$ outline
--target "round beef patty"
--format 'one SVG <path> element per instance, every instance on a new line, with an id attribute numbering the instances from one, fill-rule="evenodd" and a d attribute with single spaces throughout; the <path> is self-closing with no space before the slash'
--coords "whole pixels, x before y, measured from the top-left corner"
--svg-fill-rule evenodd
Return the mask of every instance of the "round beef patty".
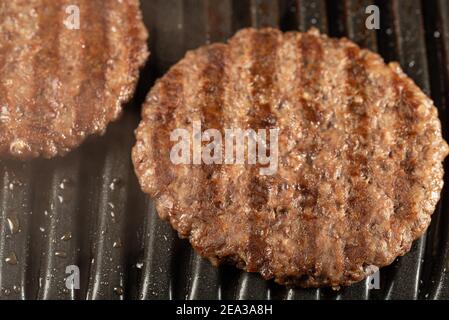
<path id="1" fill-rule="evenodd" d="M 121 112 L 121 105 L 131 97 L 138 77 L 139 67 L 143 65 L 148 55 L 146 46 L 147 32 L 142 22 L 138 0 L 79 0 L 74 2 L 69 0 L 38 0 L 32 1 L 11 0 L 0 3 L 0 154 L 6 154 L 25 159 L 39 156 L 52 157 L 58 154 L 64 154 L 78 145 L 90 134 L 103 134 L 108 123 L 118 118 Z"/>
<path id="2" fill-rule="evenodd" d="M 307 287 L 348 285 L 365 278 L 373 269 L 390 264 L 397 257 L 409 251 L 413 241 L 424 233 L 429 224 L 443 185 L 443 160 L 448 152 L 448 146 L 442 138 L 440 121 L 433 103 L 395 63 L 385 64 L 379 55 L 359 47 L 347 39 L 332 39 L 313 30 L 306 33 L 293 32 L 283 33 L 274 29 L 243 29 L 225 44 L 211 44 L 190 52 L 155 84 L 148 96 L 142 112 L 143 119 L 136 132 L 137 143 L 133 150 L 133 161 L 142 189 L 154 199 L 160 217 L 169 221 L 182 238 L 188 238 L 195 249 L 214 264 L 230 262 L 249 272 L 260 272 L 265 279 L 275 278 L 277 283 Z M 172 164 L 170 154 L 175 142 L 170 140 L 171 131 L 178 128 L 190 129 L 195 122 L 200 122 L 203 130 L 214 128 L 222 132 L 227 128 L 279 129 L 277 171 L 269 176 L 260 174 L 260 164 Z"/>

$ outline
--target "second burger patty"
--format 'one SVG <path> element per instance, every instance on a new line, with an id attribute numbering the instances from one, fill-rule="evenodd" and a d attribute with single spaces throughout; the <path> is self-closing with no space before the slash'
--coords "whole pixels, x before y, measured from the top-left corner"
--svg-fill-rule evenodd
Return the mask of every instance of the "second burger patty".
<path id="1" fill-rule="evenodd" d="M 0 3 L 0 155 L 11 155 L 22 159 L 40 156 L 49 158 L 66 153 L 79 145 L 88 135 L 104 133 L 109 122 L 116 120 L 121 113 L 123 103 L 131 98 L 138 78 L 139 69 L 145 62 L 148 55 L 146 44 L 147 32 L 141 18 L 138 0 L 109 1 L 89 0 L 80 0 L 73 2 L 62 0 L 39 0 L 33 1 L 9 0 Z"/>
<path id="2" fill-rule="evenodd" d="M 275 29 L 243 29 L 225 44 L 208 45 L 191 52 L 156 83 L 148 96 L 142 112 L 143 119 L 136 132 L 137 142 L 132 153 L 135 169 L 143 190 L 154 198 L 159 215 L 170 223 L 180 236 L 188 239 L 196 250 L 214 263 L 230 262 L 247 271 L 260 273 L 267 279 L 273 278 L 280 283 L 307 287 L 349 285 L 366 277 L 372 266 L 380 267 L 392 263 L 395 258 L 408 252 L 413 241 L 422 235 L 428 226 L 443 184 L 442 162 L 449 150 L 442 136 L 437 111 L 432 102 L 402 71 L 397 63 L 386 65 L 379 55 L 363 49 L 346 39 L 332 39 L 313 30 L 306 33 L 293 32 L 283 33 Z M 170 159 L 170 153 L 175 143 L 169 138 L 174 129 L 191 128 L 195 122 L 200 122 L 203 130 L 215 128 L 222 132 L 227 128 L 279 129 L 279 158 L 277 171 L 272 175 L 260 175 L 260 165 L 196 164 L 174 164 Z"/>

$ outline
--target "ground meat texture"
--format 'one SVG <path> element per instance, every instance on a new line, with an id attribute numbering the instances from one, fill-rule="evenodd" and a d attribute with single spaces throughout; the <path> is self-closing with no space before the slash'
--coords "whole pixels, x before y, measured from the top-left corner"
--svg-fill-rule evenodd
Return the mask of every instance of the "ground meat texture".
<path id="1" fill-rule="evenodd" d="M 1 2 L 0 7 L 0 154 L 26 159 L 41 156 L 48 158 L 66 153 L 80 144 L 89 134 L 103 134 L 108 123 L 118 118 L 121 112 L 122 106 L 132 95 L 137 81 L 139 68 L 145 61 L 148 55 L 146 46 L 147 32 L 142 22 L 138 0 L 80 0 L 76 1 L 64 0 L 36 0 L 32 1 L 10 0 Z M 80 29 L 69 29 L 64 22 L 69 20 L 71 12 L 65 10 L 72 5 L 78 5 L 80 12 Z"/>
<path id="2" fill-rule="evenodd" d="M 136 131 L 137 142 L 133 150 L 133 161 L 142 189 L 154 199 L 158 213 L 162 219 L 168 220 L 181 237 L 188 239 L 197 252 L 215 263 L 230 262 L 247 271 L 261 273 L 263 277 L 284 284 L 305 287 L 349 285 L 365 278 L 372 266 L 382 267 L 409 251 L 413 241 L 422 235 L 428 226 L 443 184 L 443 160 L 448 152 L 448 147 L 441 134 L 441 125 L 434 104 L 395 63 L 385 64 L 379 55 L 359 47 L 347 39 L 332 39 L 313 30 L 306 33 L 292 32 L 284 33 L 270 29 L 242 29 L 226 44 L 211 44 L 190 52 L 155 84 L 148 96 L 142 112 L 143 119 Z M 170 132 L 176 128 L 188 128 L 194 120 L 201 120 L 203 128 L 279 128 L 279 168 L 274 175 L 260 175 L 256 165 L 173 165 L 169 157 L 171 147 Z"/>

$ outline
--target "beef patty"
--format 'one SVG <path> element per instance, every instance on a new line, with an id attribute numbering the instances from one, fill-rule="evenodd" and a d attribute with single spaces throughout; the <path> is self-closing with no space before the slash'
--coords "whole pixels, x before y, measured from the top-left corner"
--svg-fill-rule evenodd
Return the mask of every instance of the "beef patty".
<path id="1" fill-rule="evenodd" d="M 138 77 L 139 68 L 145 61 L 148 55 L 146 45 L 147 33 L 141 19 L 138 0 L 109 1 L 97 0 L 37 0 L 33 1 L 11 0 L 0 3 L 0 154 L 7 154 L 22 158 L 28 158 L 40 156 L 49 157 L 65 153 L 77 146 L 90 134 L 103 133 L 108 123 L 116 119 L 121 114 L 121 105 L 131 97 Z M 79 30 L 76 25 L 77 10 L 71 5 L 77 5 L 79 9 Z"/>
<path id="2" fill-rule="evenodd" d="M 155 84 L 148 96 L 142 112 L 143 119 L 136 132 L 137 143 L 133 150 L 134 166 L 143 190 L 154 198 L 157 210 L 161 218 L 168 220 L 181 237 L 188 238 L 195 249 L 213 263 L 230 262 L 249 272 L 260 272 L 265 279 L 274 278 L 278 283 L 308 287 L 348 285 L 363 279 L 373 268 L 388 265 L 397 257 L 409 251 L 413 241 L 424 233 L 429 224 L 443 184 L 443 160 L 448 152 L 448 147 L 442 136 L 437 110 L 430 99 L 405 75 L 397 63 L 385 64 L 379 55 L 359 47 L 347 39 L 332 39 L 313 30 L 306 33 L 293 32 L 283 33 L 274 29 L 243 29 L 225 44 L 211 44 L 190 52 Z M 272 175 L 261 175 L 256 165 L 201 164 L 172 164 L 169 151 L 176 142 L 170 141 L 170 132 L 176 128 L 189 128 L 194 121 L 201 121 L 203 130 L 213 128 L 222 131 L 226 128 L 279 128 L 279 163 L 277 172 Z"/>

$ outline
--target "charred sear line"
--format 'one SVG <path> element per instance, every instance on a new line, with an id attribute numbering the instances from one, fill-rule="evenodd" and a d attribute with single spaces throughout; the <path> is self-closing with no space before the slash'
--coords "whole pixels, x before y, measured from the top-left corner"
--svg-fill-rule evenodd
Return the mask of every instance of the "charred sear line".
<path id="1" fill-rule="evenodd" d="M 271 32 L 259 32 L 254 34 L 252 41 L 252 61 L 254 62 L 251 68 L 252 82 L 253 86 L 252 93 L 253 108 L 248 115 L 249 119 L 249 127 L 255 130 L 264 128 L 275 127 L 276 121 L 275 116 L 272 112 L 270 98 L 274 96 L 277 90 L 275 85 L 276 57 L 278 42 L 278 34 Z"/>
<path id="2" fill-rule="evenodd" d="M 39 42 L 44 44 L 36 54 L 33 63 L 34 77 L 33 81 L 35 101 L 35 107 L 29 109 L 28 114 L 30 120 L 29 127 L 35 132 L 44 133 L 50 124 L 40 120 L 43 114 L 52 114 L 49 98 L 53 98 L 54 92 L 51 91 L 51 84 L 47 82 L 41 83 L 50 78 L 58 72 L 59 64 L 54 62 L 59 60 L 60 53 L 59 50 L 58 41 L 60 34 L 60 28 L 50 28 L 48 27 L 60 24 L 62 20 L 62 16 L 61 12 L 64 7 L 52 4 L 53 0 L 46 0 L 38 7 L 39 29 L 37 36 Z M 54 58 L 55 54 L 58 58 Z"/>
<path id="3" fill-rule="evenodd" d="M 127 35 L 129 44 L 129 48 L 127 48 L 128 64 L 134 64 L 139 63 L 140 56 L 142 53 L 142 46 L 135 41 L 132 41 L 140 32 L 137 22 L 141 17 L 139 15 L 139 8 L 137 3 L 131 2 L 127 7 L 127 15 L 126 13 L 127 21 Z"/>
<path id="4" fill-rule="evenodd" d="M 347 69 L 347 80 L 348 84 L 347 91 L 347 96 L 350 97 L 348 106 L 351 113 L 355 115 L 359 119 L 357 130 L 361 137 L 368 138 L 367 125 L 369 119 L 366 113 L 366 105 L 367 97 L 364 88 L 367 83 L 368 77 L 366 70 L 366 65 L 364 57 L 361 53 L 359 48 L 355 47 L 350 47 L 346 49 L 347 59 L 350 63 Z"/>
<path id="5" fill-rule="evenodd" d="M 346 94 L 348 98 L 348 109 L 356 120 L 356 127 L 354 129 L 357 135 L 359 142 L 363 144 L 370 138 L 369 133 L 369 117 L 367 113 L 367 105 L 366 105 L 368 98 L 365 91 L 365 85 L 367 84 L 368 78 L 365 59 L 358 47 L 352 46 L 346 49 L 347 60 L 349 64 L 347 67 L 347 90 Z M 349 144 L 350 151 L 348 149 L 347 155 L 349 162 L 358 166 L 351 165 L 350 172 L 351 172 L 350 176 L 359 176 L 361 175 L 368 178 L 367 174 L 369 173 L 368 160 L 365 155 L 358 154 L 353 150 L 356 146 L 352 144 Z M 354 144 L 356 142 L 351 140 Z"/>
<path id="6" fill-rule="evenodd" d="M 323 66 L 325 58 L 322 38 L 313 34 L 307 33 L 303 33 L 297 46 L 299 60 L 298 61 L 299 66 L 297 76 L 301 89 L 299 92 L 302 94 L 298 98 L 298 111 L 302 117 L 304 128 L 310 128 L 309 132 L 312 133 L 319 129 L 319 127 L 323 120 L 322 106 L 320 101 L 316 102 L 316 97 L 320 97 L 321 93 L 321 81 L 323 77 Z M 308 186 L 305 180 L 300 189 L 301 194 L 300 198 L 303 205 L 303 212 L 300 217 L 305 221 L 317 221 L 310 225 L 310 233 L 319 236 L 321 229 L 318 218 L 319 212 L 316 206 L 319 198 L 318 186 Z M 317 175 L 316 179 L 319 180 L 319 172 L 313 171 L 314 162 L 313 158 L 319 151 L 321 147 L 319 140 L 317 140 L 307 146 L 307 164 L 308 170 L 312 170 L 312 175 Z M 305 254 L 316 261 L 320 261 L 319 253 L 320 247 L 318 238 L 314 238 L 305 248 L 306 252 Z M 307 271 L 307 274 L 303 274 L 297 282 L 300 283 L 315 280 L 313 269 L 320 268 L 319 265 L 311 265 L 312 270 Z"/>
<path id="7" fill-rule="evenodd" d="M 4 84 L 3 79 L 5 79 L 5 74 L 7 69 L 7 65 L 8 57 L 11 56 L 12 50 L 14 49 L 12 41 L 11 42 L 9 38 L 11 34 L 5 31 L 7 30 L 3 24 L 0 24 L 0 106 L 4 106 L 8 107 L 12 103 L 12 99 L 8 95 L 8 88 Z M 0 120 L 0 152 L 7 152 L 9 146 L 7 142 L 10 137 L 11 133 L 9 132 L 7 124 Z M 10 10 L 9 6 L 4 2 L 0 11 L 0 21 L 5 21 L 10 14 Z M 5 115 L 0 114 L 3 118 Z"/>
<path id="8" fill-rule="evenodd" d="M 248 127 L 254 130 L 276 127 L 277 122 L 276 117 L 272 110 L 273 97 L 277 95 L 276 62 L 277 53 L 279 42 L 279 36 L 278 32 L 267 31 L 254 33 L 251 42 L 252 47 L 251 58 L 253 62 L 250 72 L 252 78 L 251 82 L 252 86 L 252 108 L 249 112 L 248 117 Z M 270 273 L 268 265 L 269 257 L 267 251 L 267 245 L 263 233 L 266 228 L 264 217 L 258 217 L 259 213 L 266 205 L 269 199 L 269 186 L 271 178 L 266 177 L 252 178 L 258 175 L 258 169 L 259 165 L 253 165 L 247 169 L 250 171 L 247 179 L 251 179 L 247 185 L 249 196 L 249 205 L 253 210 L 249 218 L 250 229 L 247 267 L 247 271 L 263 269 L 263 275 L 269 277 Z"/>
<path id="9" fill-rule="evenodd" d="M 366 62 L 359 48 L 355 46 L 350 46 L 345 49 L 348 64 L 346 68 L 346 79 L 347 85 L 346 89 L 347 105 L 348 110 L 356 121 L 356 125 L 353 129 L 357 134 L 355 137 L 363 144 L 369 137 L 368 125 L 369 119 L 366 112 L 366 106 L 367 96 L 364 87 L 367 83 L 368 78 Z M 345 217 L 351 221 L 352 228 L 358 231 L 360 227 L 365 224 L 366 217 L 370 216 L 370 199 L 364 184 L 357 183 L 357 178 L 362 177 L 369 179 L 370 173 L 369 162 L 365 154 L 356 153 L 358 142 L 347 138 L 348 148 L 345 154 L 347 167 L 345 169 L 347 176 L 349 187 L 348 199 L 345 203 Z M 352 261 L 352 264 L 357 264 L 365 259 L 359 252 L 359 246 L 365 247 L 366 239 L 362 232 L 357 239 L 349 239 L 345 243 L 356 241 L 357 246 L 353 246 L 345 244 L 343 251 L 345 257 L 352 256 L 358 256 L 358 260 Z M 344 258 L 345 269 L 352 269 L 347 265 L 348 260 Z"/>
<path id="10" fill-rule="evenodd" d="M 210 46 L 207 52 L 207 62 L 201 73 L 200 79 L 203 79 L 200 96 L 204 98 L 201 104 L 202 119 L 204 122 L 204 126 L 203 130 L 212 129 L 216 129 L 223 135 L 224 130 L 223 121 L 223 113 L 224 95 L 225 87 L 228 81 L 227 76 L 225 71 L 228 52 L 223 46 Z M 221 179 L 217 176 L 217 171 L 219 164 L 206 164 L 202 163 L 202 170 L 203 185 L 207 186 L 205 194 L 201 196 L 205 205 L 209 206 L 213 209 L 221 204 L 214 201 L 217 199 L 217 185 L 215 181 Z M 222 155 L 224 151 L 224 141 L 222 141 Z"/>
<path id="11" fill-rule="evenodd" d="M 303 95 L 300 99 L 305 119 L 311 123 L 320 123 L 322 119 L 322 114 L 320 110 L 320 105 L 310 98 L 319 94 L 320 88 L 320 83 L 322 68 L 323 50 L 321 41 L 317 36 L 304 33 L 299 44 L 300 56 L 302 60 L 299 76 L 301 85 L 303 89 Z"/>
<path id="12" fill-rule="evenodd" d="M 208 62 L 202 73 L 201 79 L 204 79 L 202 89 L 204 97 L 204 101 L 201 109 L 204 121 L 207 126 L 205 129 L 212 128 L 222 131 L 223 125 L 222 121 L 223 117 L 222 112 L 225 83 L 227 81 L 225 73 L 226 60 L 227 54 L 224 48 L 220 46 L 216 46 L 214 47 L 210 47 L 207 52 Z"/>
<path id="13" fill-rule="evenodd" d="M 111 43 L 110 45 L 107 35 L 109 31 L 109 25 L 107 19 L 109 9 L 103 1 L 93 0 L 95 1 L 84 1 L 80 8 L 84 18 L 81 25 L 82 39 L 84 47 L 82 58 L 82 75 L 79 93 L 75 100 L 78 111 L 76 114 L 75 126 L 78 131 L 93 131 L 89 120 L 99 116 L 97 113 L 100 108 L 99 106 L 92 105 L 92 98 L 96 98 L 105 90 L 106 82 L 107 61 Z M 98 103 L 105 103 L 104 98 Z M 100 17 L 97 16 L 100 12 Z"/>
<path id="14" fill-rule="evenodd" d="M 158 117 L 158 119 L 154 119 L 155 126 L 150 141 L 150 147 L 153 151 L 153 160 L 162 165 L 154 171 L 156 187 L 155 190 L 158 190 L 158 194 L 163 194 L 175 177 L 173 165 L 170 160 L 169 155 L 169 150 L 167 150 L 167 146 L 171 145 L 170 138 L 170 132 L 175 121 L 174 116 L 174 111 L 178 104 L 183 101 L 185 96 L 183 82 L 184 74 L 178 67 L 169 71 L 170 76 L 159 82 L 159 93 L 160 99 L 157 107 L 161 113 Z"/>

